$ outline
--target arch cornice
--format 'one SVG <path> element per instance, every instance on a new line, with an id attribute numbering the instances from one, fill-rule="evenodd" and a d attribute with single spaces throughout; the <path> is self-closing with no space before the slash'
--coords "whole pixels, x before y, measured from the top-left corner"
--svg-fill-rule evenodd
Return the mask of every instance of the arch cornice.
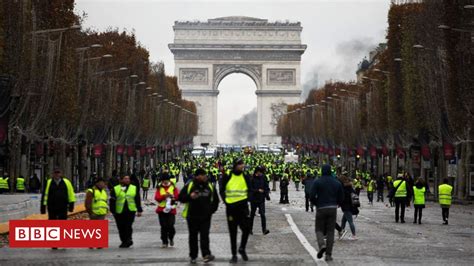
<path id="1" fill-rule="evenodd" d="M 246 75 L 250 77 L 256 84 L 257 90 L 261 90 L 262 86 L 262 64 L 213 64 L 213 83 L 212 89 L 217 90 L 220 83 L 227 75 L 234 73 L 241 73 Z"/>

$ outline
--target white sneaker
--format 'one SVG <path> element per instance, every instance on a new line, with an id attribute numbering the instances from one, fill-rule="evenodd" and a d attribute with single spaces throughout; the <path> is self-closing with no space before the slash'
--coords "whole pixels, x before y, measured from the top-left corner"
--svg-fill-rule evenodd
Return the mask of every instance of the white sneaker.
<path id="1" fill-rule="evenodd" d="M 352 235 L 348 237 L 348 240 L 354 241 L 359 239 L 355 236 L 357 235 Z"/>

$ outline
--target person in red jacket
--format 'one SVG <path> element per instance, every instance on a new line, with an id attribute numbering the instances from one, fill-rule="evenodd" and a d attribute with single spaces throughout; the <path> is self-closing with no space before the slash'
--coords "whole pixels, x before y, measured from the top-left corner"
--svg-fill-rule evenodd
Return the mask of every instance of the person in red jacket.
<path id="1" fill-rule="evenodd" d="M 156 210 L 161 228 L 161 232 L 162 248 L 167 248 L 169 243 L 170 246 L 174 246 L 174 242 L 173 240 L 175 233 L 175 227 L 174 229 L 176 210 L 176 201 L 178 200 L 179 192 L 177 187 L 170 181 L 170 177 L 168 173 L 163 173 L 162 175 L 155 194 L 155 199 L 158 203 L 158 206 Z"/>

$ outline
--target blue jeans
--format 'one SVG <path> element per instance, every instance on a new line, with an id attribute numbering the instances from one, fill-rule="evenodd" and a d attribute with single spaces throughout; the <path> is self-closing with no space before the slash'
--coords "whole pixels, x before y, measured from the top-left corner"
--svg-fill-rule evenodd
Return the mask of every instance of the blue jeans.
<path id="1" fill-rule="evenodd" d="M 348 222 L 352 233 L 352 235 L 354 235 L 356 234 L 355 227 L 353 220 L 353 216 L 351 211 L 349 210 L 343 212 L 343 216 L 342 218 L 341 225 L 342 229 L 344 229 L 346 224 L 346 220 Z"/>

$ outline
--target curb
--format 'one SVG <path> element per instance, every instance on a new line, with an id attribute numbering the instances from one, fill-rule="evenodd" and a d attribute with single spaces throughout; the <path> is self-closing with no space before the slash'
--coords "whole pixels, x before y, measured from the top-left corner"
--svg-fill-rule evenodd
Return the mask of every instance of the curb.
<path id="1" fill-rule="evenodd" d="M 48 219 L 48 215 L 46 214 L 31 214 L 24 218 L 19 220 L 46 220 Z M 84 204 L 80 204 L 76 206 L 75 205 L 74 211 L 69 213 L 68 212 L 68 217 L 76 214 L 81 213 L 86 211 L 85 206 Z M 5 234 L 9 233 L 9 222 L 5 222 L 0 224 L 0 234 Z"/>

